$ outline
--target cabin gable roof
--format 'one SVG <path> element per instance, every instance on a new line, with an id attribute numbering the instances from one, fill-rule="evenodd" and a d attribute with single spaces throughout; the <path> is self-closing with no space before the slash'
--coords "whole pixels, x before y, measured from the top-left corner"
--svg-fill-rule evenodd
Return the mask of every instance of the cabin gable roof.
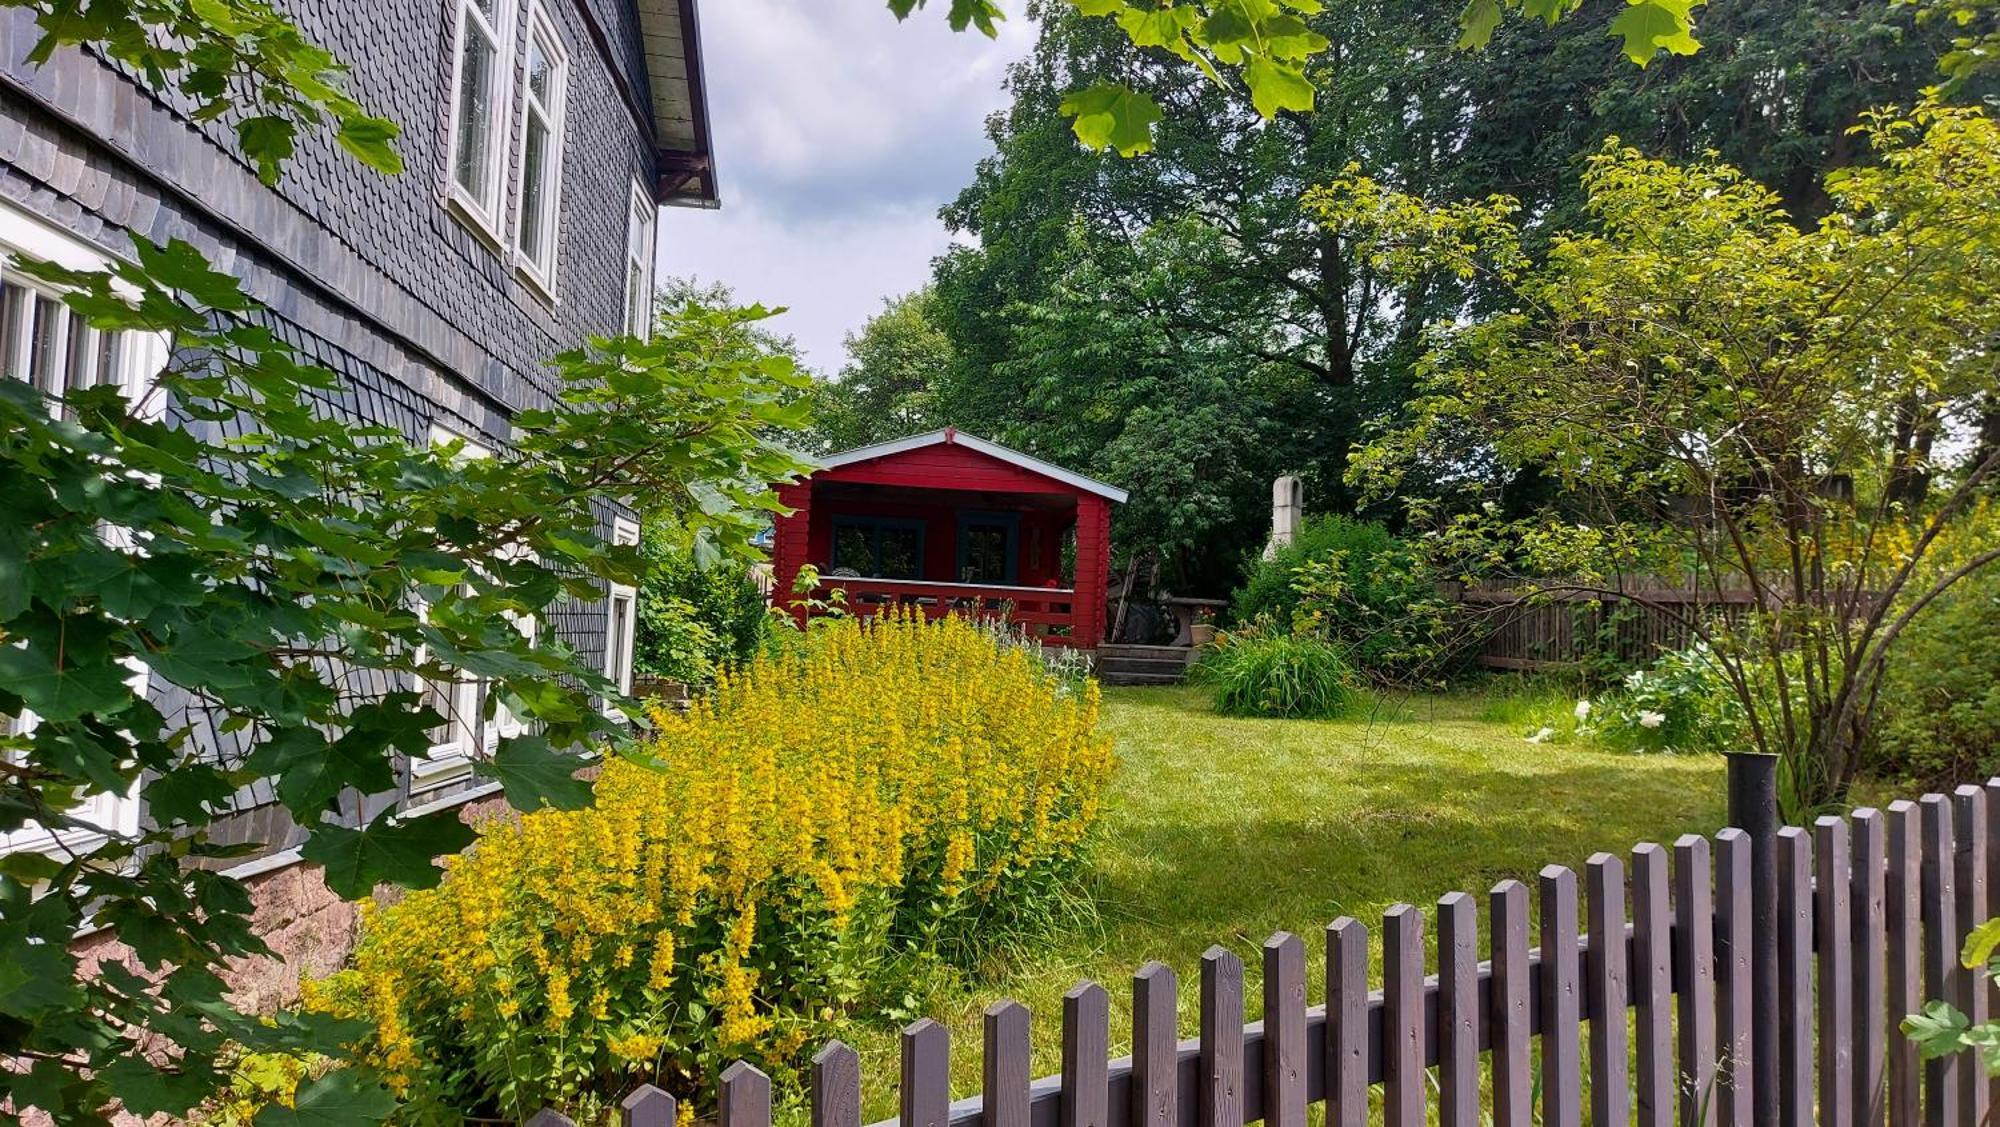
<path id="1" fill-rule="evenodd" d="M 817 470 L 832 470 L 877 460 L 890 459 L 937 446 L 956 446 L 998 461 L 1077 491 L 1092 494 L 1120 504 L 1128 499 L 1127 491 L 1012 449 L 996 442 L 947 427 L 938 430 L 848 450 L 818 459 L 815 464 Z"/>

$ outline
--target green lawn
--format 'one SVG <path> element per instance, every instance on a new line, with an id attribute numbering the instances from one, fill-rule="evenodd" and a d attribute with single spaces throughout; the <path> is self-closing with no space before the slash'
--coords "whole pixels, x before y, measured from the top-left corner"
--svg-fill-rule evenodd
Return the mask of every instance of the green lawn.
<path id="1" fill-rule="evenodd" d="M 1377 928 L 1382 910 L 1400 901 L 1428 905 L 1452 889 L 1481 893 L 1510 876 L 1528 881 L 1548 862 L 1580 867 L 1589 855 L 1721 828 L 1724 811 L 1724 771 L 1719 758 L 1638 757 L 1583 747 L 1528 744 L 1516 723 L 1493 720 L 1490 699 L 1476 694 L 1412 698 L 1359 720 L 1324 722 L 1224 719 L 1212 713 L 1201 690 L 1179 688 L 1107 690 L 1104 722 L 1116 738 L 1121 763 L 1095 857 L 1093 891 L 1103 915 L 1102 925 L 1057 935 L 1030 953 L 997 954 L 981 979 L 936 1004 L 952 1031 L 956 1096 L 977 1093 L 981 1008 L 998 998 L 1017 998 L 1034 1012 L 1037 1075 L 1057 1072 L 1061 995 L 1082 979 L 1096 979 L 1112 993 L 1114 1052 L 1125 1053 L 1130 973 L 1150 958 L 1168 962 L 1181 977 L 1182 1034 L 1192 1036 L 1200 956 L 1211 944 L 1225 944 L 1245 959 L 1252 1018 L 1256 1017 L 1258 947 L 1274 930 L 1293 930 L 1308 942 L 1310 1001 L 1319 1002 L 1321 928 L 1344 913 Z M 887 1035 L 864 1043 L 870 1120 L 894 1115 L 895 1042 Z"/>

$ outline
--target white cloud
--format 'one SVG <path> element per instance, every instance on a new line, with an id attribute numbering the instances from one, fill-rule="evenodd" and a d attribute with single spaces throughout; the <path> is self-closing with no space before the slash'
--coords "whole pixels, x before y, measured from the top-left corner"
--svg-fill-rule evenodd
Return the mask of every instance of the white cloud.
<path id="1" fill-rule="evenodd" d="M 943 0 L 898 24 L 881 0 L 709 0 L 700 11 L 722 206 L 719 212 L 667 210 L 660 228 L 660 273 L 728 283 L 740 298 L 792 307 L 776 327 L 796 335 L 814 367 L 834 371 L 842 360 L 841 337 L 880 307 L 882 299 L 918 286 L 928 277 L 930 259 L 950 242 L 935 212 L 971 180 L 975 162 L 989 151 L 983 120 L 1007 102 L 1002 86 L 1006 65 L 1026 52 L 1035 32 L 1017 8 L 997 41 L 947 28 Z"/>

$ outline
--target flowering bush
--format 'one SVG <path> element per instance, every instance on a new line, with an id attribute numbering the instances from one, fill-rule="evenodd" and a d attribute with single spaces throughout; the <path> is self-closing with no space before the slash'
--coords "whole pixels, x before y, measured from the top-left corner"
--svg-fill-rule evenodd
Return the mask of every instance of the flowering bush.
<path id="1" fill-rule="evenodd" d="M 1613 746 L 1636 751 L 1663 752 L 1722 751 L 1744 746 L 1744 711 L 1725 678 L 1722 665 L 1714 660 L 1706 644 L 1698 644 L 1662 655 L 1649 668 L 1628 674 L 1619 687 L 1593 703 L 1580 702 L 1576 717 L 1580 733 L 1588 733 Z"/>
<path id="2" fill-rule="evenodd" d="M 608 762 L 596 783 L 596 806 L 487 824 L 476 847 L 453 862 L 442 884 L 371 913 L 352 967 L 310 987 L 308 1005 L 370 1020 L 376 1029 L 366 1054 L 392 1079 L 411 1119 L 485 1112 L 520 1118 L 546 1104 L 580 1111 L 642 1076 L 690 1098 L 704 1094 L 720 1062 L 740 1056 L 782 1070 L 844 1018 L 864 1018 L 912 955 L 966 953 L 1016 924 L 1072 870 L 1094 822 L 1112 763 L 1108 740 L 1096 734 L 1097 687 L 1066 688 L 1031 655 L 956 619 L 934 624 L 892 616 L 872 623 L 832 619 L 797 650 L 720 674 L 714 691 L 685 715 L 659 714 L 650 763 Z"/>

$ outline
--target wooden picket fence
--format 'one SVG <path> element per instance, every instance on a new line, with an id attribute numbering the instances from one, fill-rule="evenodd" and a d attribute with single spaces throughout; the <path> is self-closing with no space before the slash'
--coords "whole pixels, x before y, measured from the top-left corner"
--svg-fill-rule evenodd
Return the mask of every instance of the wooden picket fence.
<path id="1" fill-rule="evenodd" d="M 1788 1127 L 1984 1123 L 2000 1086 L 1962 1056 L 1923 1063 L 1896 1025 L 1930 998 L 1951 999 L 1976 1022 L 1999 1011 L 1990 982 L 1959 967 L 1961 938 L 1989 914 L 1989 889 L 2000 889 L 2000 779 L 1778 833 L 1778 1022 L 1759 1029 L 1752 1022 L 1752 842 L 1740 829 L 1635 847 L 1628 861 L 1604 852 L 1589 858 L 1582 878 L 1560 865 L 1541 870 L 1534 890 L 1508 879 L 1488 894 L 1487 959 L 1481 961 L 1476 898 L 1455 891 L 1436 904 L 1436 973 L 1426 968 L 1425 915 L 1413 905 L 1393 906 L 1382 919 L 1383 985 L 1370 989 L 1367 928 L 1345 917 L 1326 928 L 1324 1005 L 1309 1006 L 1303 941 L 1280 932 L 1262 946 L 1262 1022 L 1244 1024 L 1243 962 L 1231 951 L 1211 947 L 1200 964 L 1198 1038 L 1179 1038 L 1175 971 L 1150 962 L 1132 980 L 1131 1056 L 1110 1060 L 1109 997 L 1099 984 L 1082 983 L 1063 1000 L 1061 1075 L 1031 1078 L 1028 1010 L 1004 1001 L 985 1011 L 981 1096 L 951 1100 L 946 1028 L 924 1019 L 902 1033 L 898 1117 L 876 1127 L 1237 1127 L 1260 1120 L 1273 1127 L 1306 1127 L 1309 1104 L 1326 1103 L 1325 1123 L 1523 1127 L 1591 1124 L 1751 1124 L 1756 1095 L 1750 1062 L 1761 1038 L 1776 1038 L 1780 1119 Z M 861 1127 L 861 1063 L 853 1050 L 835 1041 L 813 1058 L 811 1127 Z M 771 1127 L 771 1081 L 740 1061 L 719 1077 L 718 1127 Z M 666 1127 L 676 1121 L 674 1098 L 648 1085 L 626 1097 L 621 1114 L 628 1127 Z M 550 1127 L 569 1121 L 545 1111 L 530 1123 Z"/>
<path id="2" fill-rule="evenodd" d="M 1460 604 L 1485 617 L 1479 637 L 1478 662 L 1486 668 L 1529 671 L 1570 667 L 1599 657 L 1634 666 L 1646 664 L 1663 652 L 1685 648 L 1697 639 L 1689 620 L 1717 619 L 1737 624 L 1757 603 L 1750 590 L 1712 591 L 1647 582 L 1628 586 L 1625 597 L 1569 591 L 1547 593 L 1532 599 L 1517 585 L 1473 584 L 1458 591 Z"/>

